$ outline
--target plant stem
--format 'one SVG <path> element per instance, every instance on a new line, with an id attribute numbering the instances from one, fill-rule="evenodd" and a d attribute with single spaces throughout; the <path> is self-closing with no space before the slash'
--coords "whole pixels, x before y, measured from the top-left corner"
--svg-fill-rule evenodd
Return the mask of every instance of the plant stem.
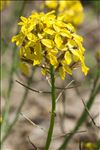
<path id="1" fill-rule="evenodd" d="M 54 71 L 53 66 L 50 66 L 50 70 L 51 80 L 51 90 L 52 104 L 52 108 L 51 115 L 50 124 L 48 132 L 47 141 L 46 140 L 45 150 L 48 150 L 49 149 L 52 137 L 55 120 L 55 116 L 56 104 L 56 99 L 55 86 L 55 82 Z"/>
<path id="2" fill-rule="evenodd" d="M 84 107 L 84 109 L 81 116 L 80 117 L 75 127 L 70 135 L 65 137 L 65 139 L 63 143 L 59 149 L 60 150 L 66 150 L 67 145 L 68 143 L 75 133 L 80 127 L 84 122 L 86 119 L 88 115 L 88 114 L 85 109 Z M 94 102 L 95 98 L 98 93 L 100 89 L 100 85 L 97 86 L 99 79 L 100 75 L 98 71 L 97 74 L 95 81 L 94 79 L 94 82 L 93 87 L 91 92 L 90 97 L 86 105 L 86 106 L 88 109 L 89 111 L 92 106 Z"/>
<path id="3" fill-rule="evenodd" d="M 18 118 L 20 112 L 27 98 L 29 89 L 27 88 L 25 88 L 24 94 L 22 98 L 22 100 L 18 108 L 14 119 L 10 125 L 8 125 L 6 132 L 2 140 L 2 145 L 4 141 L 5 141 L 9 134 L 12 128 L 15 124 Z M 31 77 L 28 79 L 27 84 L 29 87 L 32 82 L 33 74 L 33 73 L 32 71 Z"/>
<path id="4" fill-rule="evenodd" d="M 14 45 L 12 53 L 12 64 L 9 77 L 9 80 L 7 92 L 7 99 L 5 104 L 5 108 L 2 114 L 3 119 L 2 126 L 2 133 L 5 134 L 6 132 L 6 127 L 8 124 L 8 118 L 10 106 L 10 97 L 13 86 L 13 74 L 14 74 L 16 70 L 16 65 L 17 59 L 16 55 L 17 57 L 17 49 L 16 45 Z M 19 19 L 19 15 L 20 17 L 23 13 L 24 9 L 25 9 L 26 1 L 23 1 L 21 8 L 19 12 L 18 17 Z M 18 31 L 18 27 L 17 30 L 16 35 Z"/>
<path id="5" fill-rule="evenodd" d="M 86 119 L 87 118 L 88 114 L 85 109 L 84 109 L 82 114 L 77 123 L 71 134 L 65 138 L 64 142 L 59 149 L 60 150 L 65 150 L 67 146 L 68 143 L 75 133 L 83 123 Z M 90 109 L 95 99 L 96 95 L 96 94 L 97 93 L 93 94 L 91 98 L 89 100 L 86 105 L 87 108 Z"/>
<path id="6" fill-rule="evenodd" d="M 17 62 L 16 58 L 17 52 L 17 48 L 15 44 L 13 48 L 12 58 L 13 60 L 10 73 L 9 78 L 9 84 L 7 94 L 8 97 L 10 97 L 11 92 L 13 85 L 13 75 L 16 69 L 16 60 Z M 23 1 L 22 6 L 19 12 L 18 17 L 19 18 L 23 13 L 26 5 L 26 1 Z M 17 26 L 17 30 L 16 35 L 18 32 L 18 28 Z"/>
<path id="7" fill-rule="evenodd" d="M 99 139 L 96 144 L 96 149 L 99 150 L 100 150 L 100 139 Z"/>

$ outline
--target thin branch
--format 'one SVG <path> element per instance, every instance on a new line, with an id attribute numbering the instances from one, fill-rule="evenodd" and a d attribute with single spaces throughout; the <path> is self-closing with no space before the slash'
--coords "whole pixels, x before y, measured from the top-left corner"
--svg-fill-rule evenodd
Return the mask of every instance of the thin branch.
<path id="1" fill-rule="evenodd" d="M 96 126 L 99 130 L 100 129 L 99 125 L 98 127 L 94 120 L 89 111 L 89 110 L 86 105 L 84 101 L 79 92 L 77 88 L 76 89 L 81 99 L 86 111 L 88 114 L 91 120 L 95 127 Z"/>
<path id="2" fill-rule="evenodd" d="M 59 87 L 56 87 L 56 89 L 61 90 L 63 90 L 75 88 L 80 86 L 80 84 L 78 85 L 76 85 L 68 87 L 63 88 Z"/>
<path id="3" fill-rule="evenodd" d="M 34 92 L 41 94 L 46 93 L 46 94 L 50 94 L 52 92 L 48 91 L 43 91 L 32 88 L 31 88 L 28 86 L 24 84 L 17 80 L 15 80 L 16 82 L 28 89 Z M 72 80 L 65 88 L 55 87 L 60 90 L 62 89 L 62 90 L 59 96 L 62 95 L 62 94 L 64 91 L 65 90 L 69 89 L 80 86 L 81 85 L 77 85 L 75 86 L 69 87 L 72 83 L 74 80 Z M 59 99 L 60 97 L 57 98 Z M 57 99 L 56 101 L 58 101 Z"/>
<path id="4" fill-rule="evenodd" d="M 22 113 L 20 113 L 30 124 L 36 127 L 37 127 L 43 131 L 46 132 L 46 130 L 43 130 L 45 129 L 36 124 L 27 117 L 25 117 L 27 116 Z"/>
<path id="5" fill-rule="evenodd" d="M 50 94 L 52 92 L 47 91 L 43 91 L 31 88 L 17 80 L 16 81 L 16 82 L 25 87 L 26 88 L 27 88 L 32 91 L 40 94 L 45 93 Z"/>
<path id="6" fill-rule="evenodd" d="M 93 117 L 91 118 L 96 119 L 98 117 L 99 117 L 99 113 L 97 114 Z M 91 124 L 92 121 L 88 122 Z"/>
<path id="7" fill-rule="evenodd" d="M 45 132 L 47 131 L 43 130 L 45 129 L 39 126 L 33 122 L 22 113 L 20 113 L 28 122 L 34 126 L 38 127 L 40 129 Z M 63 137 L 67 135 L 69 135 L 73 133 L 74 132 L 68 132 L 70 133 L 65 133 L 61 135 L 54 136 L 53 139 L 55 139 Z M 83 131 L 78 131 L 74 134 L 77 134 L 87 132 L 86 130 L 81 130 Z M 33 144 L 35 146 L 32 142 L 31 144 Z M 37 148 L 37 147 L 36 146 L 36 148 Z"/>
<path id="8" fill-rule="evenodd" d="M 61 135 L 58 136 L 58 135 L 52 138 L 55 139 L 60 138 L 66 136 L 71 135 L 69 134 L 73 134 L 73 132 L 68 132 L 70 133 L 65 133 Z M 83 133 L 88 131 L 84 130 L 82 131 L 78 131 L 74 133 L 77 134 Z"/>
<path id="9" fill-rule="evenodd" d="M 65 87 L 59 87 L 55 86 L 56 89 L 61 90 L 65 90 L 75 88 L 81 86 L 81 84 L 78 84 L 73 86 L 67 87 L 63 88 Z M 51 87 L 51 83 L 49 79 L 51 78 L 47 77 L 46 78 L 46 79 L 50 87 Z"/>
<path id="10" fill-rule="evenodd" d="M 51 83 L 49 79 L 50 78 L 46 76 L 46 79 L 50 87 L 51 87 Z"/>
<path id="11" fill-rule="evenodd" d="M 95 121 L 94 120 L 89 111 L 83 99 L 82 98 L 81 96 L 82 103 L 83 103 L 86 110 L 91 120 L 96 127 L 100 129 L 100 127 L 96 125 Z"/>
<path id="12" fill-rule="evenodd" d="M 29 144 L 30 143 L 34 148 L 34 150 L 38 150 L 38 149 L 35 145 L 30 139 L 28 135 Z"/>
<path id="13" fill-rule="evenodd" d="M 73 80 L 68 84 L 66 85 L 64 89 L 62 89 L 62 90 L 59 94 L 56 100 L 57 103 L 59 99 L 65 90 L 65 88 L 67 88 L 75 81 Z"/>

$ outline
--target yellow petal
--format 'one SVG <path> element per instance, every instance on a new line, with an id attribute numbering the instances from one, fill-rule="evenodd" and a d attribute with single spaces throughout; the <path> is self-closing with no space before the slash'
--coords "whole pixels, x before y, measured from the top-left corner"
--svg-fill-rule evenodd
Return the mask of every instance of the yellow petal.
<path id="1" fill-rule="evenodd" d="M 36 66 L 34 65 L 39 65 L 40 63 L 41 62 L 37 59 L 34 59 L 33 65 Z"/>
<path id="2" fill-rule="evenodd" d="M 29 69 L 28 64 L 21 62 L 20 64 L 20 68 L 22 72 L 25 76 L 29 76 Z"/>
<path id="3" fill-rule="evenodd" d="M 66 66 L 64 66 L 65 71 L 69 74 L 72 75 L 72 69 L 71 71 L 70 67 Z"/>
<path id="4" fill-rule="evenodd" d="M 74 37 L 76 41 L 81 42 L 83 42 L 83 40 L 82 36 L 78 35 L 74 33 L 73 36 Z"/>
<path id="5" fill-rule="evenodd" d="M 67 64 L 69 65 L 70 64 L 72 60 L 71 55 L 69 51 L 66 52 L 64 57 Z"/>
<path id="6" fill-rule="evenodd" d="M 89 70 L 89 68 L 84 65 L 86 64 L 82 64 L 82 71 L 86 76 Z"/>
<path id="7" fill-rule="evenodd" d="M 39 65 L 40 64 L 42 60 L 42 56 L 41 43 L 39 42 L 38 41 L 35 45 L 34 49 L 34 53 L 35 57 L 34 55 L 34 61 L 33 65 L 37 65 L 38 64 Z"/>
<path id="8" fill-rule="evenodd" d="M 77 45 L 76 41 L 72 39 L 69 39 L 68 42 L 69 49 L 72 48 L 73 50 L 73 47 L 76 47 L 75 49 L 77 49 Z"/>
<path id="9" fill-rule="evenodd" d="M 28 40 L 35 42 L 37 41 L 37 38 L 34 34 L 30 33 L 27 35 Z"/>
<path id="10" fill-rule="evenodd" d="M 51 9 L 55 9 L 57 6 L 58 5 L 56 0 L 54 0 L 50 1 L 46 0 L 45 3 L 46 6 Z"/>
<path id="11" fill-rule="evenodd" d="M 24 22 L 28 21 L 26 20 L 28 19 L 22 16 L 19 18 Z"/>
<path id="12" fill-rule="evenodd" d="M 51 64 L 56 68 L 58 64 L 58 62 L 56 56 L 52 55 L 54 54 L 49 53 L 48 56 L 49 59 Z"/>
<path id="13" fill-rule="evenodd" d="M 73 57 L 73 61 L 76 62 L 80 61 L 79 60 L 79 57 L 78 57 L 75 55 L 71 56 Z"/>
<path id="14" fill-rule="evenodd" d="M 47 28 L 46 29 L 45 27 L 44 32 L 51 35 L 55 34 L 55 31 L 51 29 Z"/>
<path id="15" fill-rule="evenodd" d="M 47 71 L 46 69 L 42 68 L 41 71 L 42 74 L 45 75 L 46 75 Z"/>
<path id="16" fill-rule="evenodd" d="M 59 74 L 62 80 L 66 79 L 65 78 L 65 71 L 63 67 L 60 67 L 59 70 Z"/>
<path id="17" fill-rule="evenodd" d="M 53 27 L 56 32 L 60 32 L 60 27 L 56 26 L 58 25 L 53 24 Z"/>
<path id="18" fill-rule="evenodd" d="M 12 37 L 12 42 L 16 42 L 17 47 L 18 46 L 21 45 L 24 38 L 24 35 L 20 33 L 21 34 L 16 35 Z"/>
<path id="19" fill-rule="evenodd" d="M 63 22 L 60 20 L 58 20 L 56 24 L 58 24 L 56 25 L 62 28 L 67 27 L 67 24 Z"/>
<path id="20" fill-rule="evenodd" d="M 62 37 L 72 38 L 72 36 L 70 32 L 66 29 L 61 29 L 60 31 L 60 35 L 64 36 Z"/>
<path id="21" fill-rule="evenodd" d="M 43 45 L 44 45 L 49 48 L 53 48 L 54 46 L 54 44 L 52 40 L 46 39 L 42 39 L 41 41 Z"/>
<path id="22" fill-rule="evenodd" d="M 36 34 L 38 35 L 39 39 L 43 39 L 43 38 L 45 35 L 45 33 L 39 34 L 41 33 Z"/>
<path id="23" fill-rule="evenodd" d="M 58 48 L 60 48 L 60 46 L 61 46 L 63 42 L 61 36 L 58 34 L 56 34 L 55 38 L 55 42 Z"/>
<path id="24" fill-rule="evenodd" d="M 84 57 L 80 52 L 79 50 L 71 50 L 72 54 L 78 57 L 81 62 L 84 62 Z"/>
<path id="25" fill-rule="evenodd" d="M 56 48 L 54 49 L 47 48 L 46 51 L 47 49 L 47 53 L 52 53 L 50 54 L 55 55 L 59 52 L 58 51 Z"/>
<path id="26" fill-rule="evenodd" d="M 73 25 L 69 23 L 67 25 L 68 30 L 72 32 L 75 32 L 75 29 Z"/>

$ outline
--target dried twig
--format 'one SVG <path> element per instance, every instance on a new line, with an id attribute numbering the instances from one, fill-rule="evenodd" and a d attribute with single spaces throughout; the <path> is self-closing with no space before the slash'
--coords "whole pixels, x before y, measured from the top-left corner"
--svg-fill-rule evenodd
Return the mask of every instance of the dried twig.
<path id="1" fill-rule="evenodd" d="M 67 88 L 75 81 L 73 80 L 68 84 L 66 85 L 64 89 L 62 89 L 62 90 L 59 94 L 56 100 L 57 103 L 59 99 L 65 90 L 65 88 Z"/>
<path id="2" fill-rule="evenodd" d="M 62 138 L 60 137 L 69 136 L 71 134 L 73 134 L 73 132 L 68 132 L 70 133 L 65 133 L 61 135 L 56 135 L 58 136 L 53 137 L 53 139 Z M 74 133 L 77 134 L 83 133 L 88 131 L 84 130 L 82 131 L 78 131 Z"/>
<path id="3" fill-rule="evenodd" d="M 38 125 L 36 124 L 27 117 L 25 117 L 27 116 L 22 113 L 20 113 L 30 124 L 36 127 L 37 127 L 43 131 L 46 132 L 46 130 Z"/>
<path id="4" fill-rule="evenodd" d="M 48 91 L 43 91 L 32 88 L 31 88 L 28 86 L 24 84 L 17 80 L 15 80 L 16 82 L 28 89 L 34 92 L 41 94 L 46 93 L 46 94 L 50 94 L 52 92 Z M 55 87 L 60 90 L 65 90 L 69 89 L 80 86 L 81 85 L 79 85 L 68 87 L 73 83 L 71 82 L 75 80 L 73 80 L 68 84 L 67 85 L 65 88 Z M 63 93 L 65 91 L 60 91 Z M 62 95 L 62 94 L 61 93 L 61 95 Z"/>
<path id="5" fill-rule="evenodd" d="M 30 139 L 28 135 L 29 144 L 30 143 L 34 148 L 34 150 L 38 150 L 38 149 L 35 145 Z"/>
<path id="6" fill-rule="evenodd" d="M 51 83 L 48 76 L 46 76 L 46 79 L 50 87 L 51 87 Z"/>
<path id="7" fill-rule="evenodd" d="M 62 87 L 56 87 L 56 89 L 60 90 L 64 90 L 71 89 L 77 87 L 81 86 L 80 85 L 79 83 L 78 85 L 76 85 L 68 87 L 62 88 L 64 87 L 60 88 Z"/>
<path id="8" fill-rule="evenodd" d="M 93 117 L 91 118 L 96 119 L 98 117 L 99 117 L 99 113 L 97 114 Z M 92 121 L 90 121 L 89 123 L 90 125 Z"/>
<path id="9" fill-rule="evenodd" d="M 26 88 L 27 88 L 32 91 L 40 94 L 45 93 L 50 94 L 48 93 L 52 93 L 48 91 L 43 91 L 31 88 L 17 80 L 16 81 L 16 82 L 25 87 Z"/>
<path id="10" fill-rule="evenodd" d="M 91 120 L 95 127 L 97 127 L 99 129 L 100 129 L 99 125 L 98 127 L 97 125 L 94 120 L 89 111 L 89 110 L 86 105 L 84 101 L 79 92 L 77 88 L 76 87 L 77 92 L 81 99 L 86 111 L 88 114 Z"/>
<path id="11" fill-rule="evenodd" d="M 98 127 L 94 120 L 89 111 L 83 99 L 81 98 L 82 101 L 87 112 L 91 120 L 96 127 L 100 129 L 99 125 Z"/>
<path id="12" fill-rule="evenodd" d="M 27 117 L 25 117 L 27 116 L 22 113 L 20 113 L 28 122 L 34 126 L 38 127 L 40 129 L 45 132 L 47 131 L 45 130 L 43 130 L 45 129 L 41 127 L 33 122 Z M 60 138 L 64 136 L 72 134 L 74 132 L 68 132 L 70 133 L 65 133 L 61 135 L 54 136 L 53 139 Z M 77 131 L 75 134 L 86 132 L 88 131 L 84 130 L 82 131 Z"/>

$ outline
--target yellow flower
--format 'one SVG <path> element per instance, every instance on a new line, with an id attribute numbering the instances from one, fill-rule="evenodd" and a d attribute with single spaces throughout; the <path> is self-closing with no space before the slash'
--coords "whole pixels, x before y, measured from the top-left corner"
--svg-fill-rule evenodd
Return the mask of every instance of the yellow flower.
<path id="1" fill-rule="evenodd" d="M 92 150 L 96 149 L 96 144 L 89 142 L 85 143 L 83 143 L 85 149 L 86 148 L 88 150 Z"/>
<path id="2" fill-rule="evenodd" d="M 53 1 L 50 0 L 49 1 L 45 1 L 46 6 L 47 6 L 52 9 L 55 9 L 57 6 L 57 1 L 55 0 L 56 1 L 52 0 Z"/>
<path id="3" fill-rule="evenodd" d="M 16 42 L 17 47 L 18 46 L 22 44 L 25 37 L 24 37 L 23 33 L 20 32 L 18 35 L 13 36 L 12 41 L 12 42 Z"/>
<path id="4" fill-rule="evenodd" d="M 25 61 L 32 64 L 34 66 L 41 66 L 42 68 L 42 73 L 46 75 L 48 73 L 48 69 L 50 64 L 54 66 L 55 72 L 59 74 L 62 79 L 64 79 L 66 75 L 67 74 L 72 75 L 72 73 L 73 69 L 79 67 L 77 66 L 81 66 L 82 70 L 86 76 L 88 69 L 85 65 L 84 58 L 84 53 L 85 49 L 82 45 L 83 39 L 82 37 L 76 34 L 75 28 L 71 24 L 63 22 L 63 21 L 58 19 L 54 13 L 54 11 L 52 11 L 45 14 L 46 13 L 38 13 L 34 12 L 27 18 L 21 16 L 21 22 L 17 24 L 21 26 L 20 33 L 16 35 L 12 38 L 12 42 L 15 42 L 17 46 L 20 46 L 20 56 L 21 60 Z M 24 68 L 26 67 L 24 64 Z"/>
<path id="5" fill-rule="evenodd" d="M 71 23 L 75 25 L 78 25 L 82 23 L 84 18 L 83 8 L 81 2 L 78 0 L 74 1 L 68 0 L 70 1 L 66 0 L 58 0 L 60 1 L 54 0 L 45 0 L 44 3 L 44 7 L 46 7 L 51 10 L 56 9 L 57 13 L 58 12 L 57 16 L 58 15 L 59 20 L 63 20 L 64 22 Z"/>

